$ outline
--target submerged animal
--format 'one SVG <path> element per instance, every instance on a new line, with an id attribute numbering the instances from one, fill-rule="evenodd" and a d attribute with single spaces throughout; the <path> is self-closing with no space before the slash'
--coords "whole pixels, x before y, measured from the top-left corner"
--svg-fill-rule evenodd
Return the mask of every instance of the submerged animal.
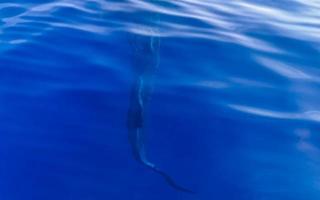
<path id="1" fill-rule="evenodd" d="M 171 187 L 179 191 L 190 193 L 194 193 L 194 192 L 177 184 L 172 177 L 160 169 L 154 164 L 148 160 L 146 156 L 144 132 L 144 128 L 145 106 L 149 99 L 152 88 L 152 81 L 154 73 L 158 66 L 159 61 L 158 52 L 160 39 L 155 37 L 139 36 L 136 35 L 132 41 L 133 55 L 133 63 L 135 78 L 131 89 L 130 102 L 128 113 L 127 121 L 128 135 L 129 140 L 132 150 L 134 158 L 139 162 L 150 169 L 157 173 L 161 175 Z"/>

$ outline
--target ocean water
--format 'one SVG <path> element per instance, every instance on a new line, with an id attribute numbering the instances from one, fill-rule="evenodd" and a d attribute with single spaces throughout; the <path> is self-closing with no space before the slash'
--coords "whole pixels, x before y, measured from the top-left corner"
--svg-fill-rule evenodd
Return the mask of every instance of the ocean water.
<path id="1" fill-rule="evenodd" d="M 1 0 L 0 5 L 0 200 L 125 200 L 214 200 L 316 200 L 320 198 L 320 94 L 320 0 L 84 0 Z M 161 176 L 143 165 L 134 155 L 134 140 L 127 135 L 137 133 L 137 127 L 143 127 L 144 139 L 137 142 L 143 143 L 147 159 L 169 175 L 180 185 L 193 191 L 192 194 L 175 189 Z M 139 102 L 140 92 L 145 96 L 143 103 Z"/>

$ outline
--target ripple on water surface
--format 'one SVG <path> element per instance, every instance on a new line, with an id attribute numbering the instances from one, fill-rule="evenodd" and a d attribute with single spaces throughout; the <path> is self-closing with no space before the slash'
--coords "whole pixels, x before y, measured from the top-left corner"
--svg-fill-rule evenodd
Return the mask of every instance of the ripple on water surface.
<path id="1" fill-rule="evenodd" d="M 318 199 L 320 178 L 319 163 L 319 136 L 320 106 L 319 102 L 320 50 L 320 0 L 285 0 L 281 1 L 251 0 L 224 1 L 220 0 L 149 0 L 87 0 L 83 1 L 67 0 L 46 0 L 10 1 L 2 0 L 0 4 L 0 125 L 0 158 L 4 164 L 0 169 L 0 199 L 123 199 L 129 196 L 135 199 L 244 199 Z M 131 159 L 124 126 L 131 84 L 134 79 L 134 70 L 132 64 L 132 40 L 159 37 L 161 42 L 159 67 L 154 77 L 154 87 L 148 107 L 146 123 L 149 140 L 148 147 L 151 156 L 163 169 L 199 192 L 196 197 L 177 193 L 167 188 L 160 178 L 140 168 Z"/>

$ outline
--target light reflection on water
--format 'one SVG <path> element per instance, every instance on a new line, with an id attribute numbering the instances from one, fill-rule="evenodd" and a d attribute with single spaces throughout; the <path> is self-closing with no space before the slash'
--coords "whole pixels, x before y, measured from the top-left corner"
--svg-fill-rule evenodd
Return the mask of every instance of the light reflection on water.
<path id="1" fill-rule="evenodd" d="M 320 61 L 320 0 L 253 1 L 249 0 L 226 1 L 218 0 L 180 0 L 176 1 L 162 0 L 156 1 L 134 0 L 89 0 L 83 1 L 61 0 L 31 0 L 27 1 L 1 1 L 0 6 L 0 102 L 2 112 L 0 116 L 1 148 L 0 156 L 4 163 L 1 172 L 0 195 L 1 199 L 66 199 L 122 199 L 132 197 L 136 199 L 178 198 L 189 199 L 318 199 L 320 185 L 318 132 L 320 117 L 319 91 Z M 130 62 L 130 39 L 134 34 L 149 37 L 161 37 L 160 65 L 155 77 L 154 93 L 150 99 L 148 125 L 150 155 L 163 168 L 200 192 L 197 196 L 181 196 L 168 188 L 152 174 L 148 173 L 132 160 L 123 124 L 128 103 L 128 93 L 133 74 Z M 147 16 L 151 13 L 158 13 L 160 20 L 156 21 Z M 13 192 L 18 181 L 18 192 Z M 162 193 L 157 198 L 153 193 Z"/>

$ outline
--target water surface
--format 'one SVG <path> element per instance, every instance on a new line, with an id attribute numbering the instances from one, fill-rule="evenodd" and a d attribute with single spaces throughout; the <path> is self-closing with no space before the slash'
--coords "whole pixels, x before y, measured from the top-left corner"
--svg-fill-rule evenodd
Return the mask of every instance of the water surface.
<path id="1" fill-rule="evenodd" d="M 319 137 L 320 106 L 319 102 L 320 70 L 320 0 L 234 0 L 230 1 L 214 0 L 161 0 L 157 1 L 137 0 L 88 0 L 82 1 L 60 0 L 3 0 L 0 4 L 0 194 L 1 200 L 74 199 L 80 200 L 125 199 L 186 199 L 209 200 L 213 199 L 262 200 L 267 199 L 280 200 L 315 200 L 320 198 L 320 162 Z M 141 43 L 157 37 L 161 44 L 156 53 L 160 56 L 159 65 L 152 80 L 153 90 L 145 109 L 145 131 L 147 135 L 147 154 L 157 166 L 169 173 L 179 182 L 198 192 L 194 195 L 186 194 L 172 190 L 161 177 L 142 166 L 133 158 L 127 136 L 126 120 L 132 85 L 136 78 L 135 68 L 132 61 L 133 51 L 132 40 L 139 46 L 139 40 L 134 38 L 141 38 Z"/>

